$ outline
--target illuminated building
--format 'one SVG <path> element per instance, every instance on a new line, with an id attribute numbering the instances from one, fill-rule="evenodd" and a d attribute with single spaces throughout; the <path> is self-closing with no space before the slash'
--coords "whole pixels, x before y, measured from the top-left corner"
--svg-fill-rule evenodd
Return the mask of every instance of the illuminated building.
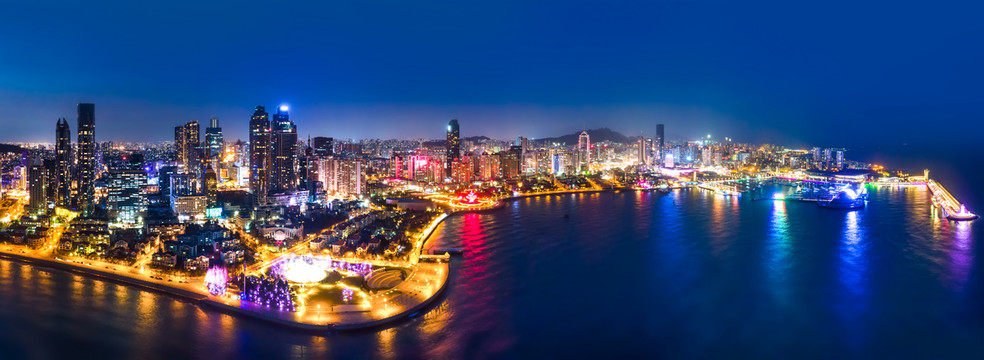
<path id="1" fill-rule="evenodd" d="M 333 142 L 333 138 L 329 137 L 314 137 L 313 140 L 314 151 L 314 155 L 320 157 L 326 157 L 334 155 Z"/>
<path id="2" fill-rule="evenodd" d="M 520 169 L 521 149 L 519 146 L 511 146 L 508 151 L 500 153 L 500 160 L 501 176 L 505 178 L 509 178 L 518 177 Z"/>
<path id="3" fill-rule="evenodd" d="M 349 159 L 322 159 L 320 166 L 320 175 L 325 189 L 329 194 L 358 196 L 363 194 L 364 184 L 364 180 L 361 160 Z"/>
<path id="4" fill-rule="evenodd" d="M 472 180 L 473 172 L 471 161 L 472 156 L 466 156 L 462 158 L 454 160 L 452 163 L 452 178 L 455 183 L 461 184 L 470 182 Z"/>
<path id="5" fill-rule="evenodd" d="M 48 177 L 47 170 L 38 157 L 32 157 L 28 170 L 28 187 L 29 197 L 28 209 L 31 214 L 40 215 L 45 213 L 47 208 L 47 199 Z"/>
<path id="6" fill-rule="evenodd" d="M 665 145 L 664 124 L 657 124 L 656 129 L 656 135 L 655 144 L 654 144 L 657 148 L 657 160 L 662 159 L 663 154 Z"/>
<path id="7" fill-rule="evenodd" d="M 575 161 L 576 171 L 580 172 L 589 171 L 591 162 L 591 147 L 589 134 L 585 131 L 583 131 L 579 136 L 577 146 L 575 150 Z"/>
<path id="8" fill-rule="evenodd" d="M 208 165 L 203 175 L 202 180 L 202 184 L 203 192 L 207 200 L 207 204 L 210 206 L 214 206 L 216 204 L 218 179 L 216 174 L 214 170 L 211 165 Z"/>
<path id="9" fill-rule="evenodd" d="M 200 158 L 199 154 L 200 148 L 200 127 L 197 121 L 192 121 L 182 125 L 175 127 L 174 138 L 175 153 L 178 162 L 184 172 L 197 174 L 200 167 Z"/>
<path id="10" fill-rule="evenodd" d="M 205 141 L 207 149 L 207 158 L 213 161 L 217 160 L 222 156 L 224 149 L 224 142 L 222 130 L 219 124 L 218 118 L 213 117 L 209 119 L 210 123 L 210 126 L 206 128 Z"/>
<path id="11" fill-rule="evenodd" d="M 203 219 L 207 208 L 207 200 L 205 196 L 197 195 L 193 195 L 189 196 L 178 196 L 172 197 L 172 201 L 171 206 L 174 213 L 180 220 Z"/>
<path id="12" fill-rule="evenodd" d="M 143 186 L 147 184 L 147 174 L 141 169 L 114 169 L 109 172 L 106 180 L 107 186 L 107 211 L 111 221 L 119 224 L 134 225 L 146 214 L 148 203 L 147 199 L 142 190 Z"/>
<path id="13" fill-rule="evenodd" d="M 638 164 L 643 165 L 647 165 L 647 153 L 646 140 L 641 137 L 637 141 L 637 160 Z"/>
<path id="14" fill-rule="evenodd" d="M 66 207 L 70 206 L 72 182 L 71 177 L 72 155 L 71 134 L 69 124 L 65 118 L 61 118 L 57 120 L 56 129 L 55 157 L 56 165 L 56 169 L 54 173 L 57 180 L 54 184 L 57 194 L 56 203 L 60 206 Z"/>
<path id="15" fill-rule="evenodd" d="M 271 138 L 269 117 L 263 106 L 257 106 L 255 109 L 250 121 L 249 157 L 250 161 L 250 175 L 249 188 L 256 198 L 262 203 L 270 188 L 270 174 Z"/>
<path id="16" fill-rule="evenodd" d="M 271 146 L 272 154 L 271 191 L 276 192 L 290 192 L 296 190 L 297 184 L 297 176 L 295 167 L 297 163 L 297 137 L 296 126 L 289 118 L 287 106 L 280 106 L 277 112 L 273 117 L 272 125 Z"/>
<path id="17" fill-rule="evenodd" d="M 77 156 L 78 178 L 77 183 L 78 189 L 78 193 L 76 197 L 76 207 L 80 209 L 83 213 L 87 215 L 91 213 L 94 205 L 95 193 L 96 156 L 94 105 L 90 103 L 81 103 L 77 105 L 78 115 L 77 137 L 78 151 Z"/>
<path id="18" fill-rule="evenodd" d="M 454 160 L 460 160 L 460 150 L 459 125 L 457 120 L 453 119 L 449 123 L 447 127 L 445 162 L 445 174 L 452 174 L 452 164 Z"/>

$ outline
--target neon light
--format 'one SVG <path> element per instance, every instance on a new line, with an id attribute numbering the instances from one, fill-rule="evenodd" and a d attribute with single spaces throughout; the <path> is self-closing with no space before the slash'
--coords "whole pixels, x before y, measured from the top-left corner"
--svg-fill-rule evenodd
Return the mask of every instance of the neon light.
<path id="1" fill-rule="evenodd" d="M 209 293 L 216 296 L 220 296 L 226 293 L 228 277 L 227 270 L 223 267 L 216 266 L 208 269 L 204 280 Z"/>
<path id="2" fill-rule="evenodd" d="M 775 200 L 785 200 L 785 195 L 781 193 L 776 193 L 771 197 Z"/>

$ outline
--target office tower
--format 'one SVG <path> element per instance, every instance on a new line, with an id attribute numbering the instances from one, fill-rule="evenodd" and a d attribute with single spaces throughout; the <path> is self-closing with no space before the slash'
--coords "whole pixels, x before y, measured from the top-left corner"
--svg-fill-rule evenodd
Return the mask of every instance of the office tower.
<path id="1" fill-rule="evenodd" d="M 665 143 L 666 139 L 663 135 L 663 124 L 656 124 L 656 144 L 659 148 L 659 153 L 662 154 L 663 152 L 663 146 L 667 146 L 666 145 Z"/>
<path id="2" fill-rule="evenodd" d="M 460 142 L 459 125 L 457 119 L 452 119 L 448 124 L 447 128 L 446 141 L 445 168 L 445 174 L 452 174 L 452 164 L 454 160 L 460 160 Z"/>
<path id="3" fill-rule="evenodd" d="M 519 176 L 521 170 L 522 148 L 519 146 L 511 146 L 507 151 L 501 154 L 501 164 L 500 162 L 502 176 L 506 178 L 511 178 Z"/>
<path id="4" fill-rule="evenodd" d="M 78 190 L 76 198 L 76 207 L 82 211 L 85 215 L 91 214 L 94 206 L 95 186 L 96 156 L 94 104 L 88 103 L 81 103 L 77 105 L 78 114 L 77 135 L 78 154 L 77 158 L 78 176 L 77 182 Z"/>
<path id="5" fill-rule="evenodd" d="M 43 159 L 42 164 L 45 170 L 46 184 L 45 196 L 48 207 L 52 204 L 57 204 L 58 194 L 58 172 L 57 160 L 52 158 L 53 159 Z"/>
<path id="6" fill-rule="evenodd" d="M 641 136 L 637 141 L 637 153 L 638 163 L 641 165 L 647 165 L 647 153 L 646 140 Z"/>
<path id="7" fill-rule="evenodd" d="M 200 150 L 200 127 L 197 121 L 192 121 L 183 125 L 175 127 L 175 138 L 174 142 L 176 155 L 179 165 L 183 167 L 184 172 L 189 173 L 197 173 L 200 166 L 199 152 Z"/>
<path id="8" fill-rule="evenodd" d="M 326 157 L 334 155 L 333 142 L 333 138 L 329 137 L 314 137 L 313 139 L 314 155 L 318 157 Z"/>
<path id="9" fill-rule="evenodd" d="M 56 165 L 55 175 L 58 181 L 55 184 L 57 195 L 56 202 L 59 206 L 68 207 L 70 206 L 72 183 L 71 177 L 72 157 L 71 134 L 69 124 L 65 118 L 61 118 L 57 120 L 56 129 L 55 157 Z"/>
<path id="10" fill-rule="evenodd" d="M 579 135 L 577 148 L 575 150 L 575 155 L 576 171 L 578 172 L 589 171 L 591 160 L 590 138 L 588 133 L 585 131 L 581 131 L 583 132 Z"/>
<path id="11" fill-rule="evenodd" d="M 834 152 L 835 156 L 834 154 L 835 167 L 839 169 L 843 169 L 844 167 L 844 154 L 845 150 L 843 149 L 836 149 Z"/>
<path id="12" fill-rule="evenodd" d="M 250 121 L 249 157 L 250 161 L 250 174 L 249 187 L 253 194 L 262 201 L 268 193 L 270 184 L 270 160 L 271 153 L 270 149 L 271 137 L 269 117 L 263 106 L 257 106 L 255 109 Z"/>
<path id="13" fill-rule="evenodd" d="M 107 191 L 107 212 L 111 222 L 126 225 L 134 225 L 142 222 L 142 218 L 146 215 L 148 201 L 141 188 L 147 183 L 147 175 L 141 168 L 135 169 L 114 169 L 109 171 L 106 181 Z"/>
<path id="14" fill-rule="evenodd" d="M 209 127 L 206 128 L 205 140 L 207 149 L 207 158 L 210 160 L 216 160 L 221 159 L 224 149 L 224 141 L 221 127 L 219 125 L 219 120 L 215 117 L 211 117 Z"/>
<path id="15" fill-rule="evenodd" d="M 170 188 L 171 178 L 174 175 L 178 173 L 178 169 L 174 166 L 162 166 L 158 171 L 158 178 L 160 201 L 165 204 L 170 204 L 170 196 L 171 192 Z"/>
<path id="16" fill-rule="evenodd" d="M 212 167 L 208 165 L 203 175 L 202 180 L 203 186 L 202 186 L 204 195 L 205 195 L 208 206 L 214 206 L 217 202 L 217 189 L 218 183 L 216 174 Z"/>
<path id="17" fill-rule="evenodd" d="M 296 191 L 297 181 L 296 168 L 297 160 L 297 137 L 296 126 L 289 118 L 287 106 L 280 106 L 276 114 L 273 116 L 271 144 L 273 164 L 271 176 L 271 190 L 278 193 Z"/>
<path id="18" fill-rule="evenodd" d="M 47 208 L 47 186 L 48 174 L 40 158 L 32 155 L 28 169 L 28 188 L 29 198 L 28 209 L 30 214 L 40 215 L 45 213 Z"/>

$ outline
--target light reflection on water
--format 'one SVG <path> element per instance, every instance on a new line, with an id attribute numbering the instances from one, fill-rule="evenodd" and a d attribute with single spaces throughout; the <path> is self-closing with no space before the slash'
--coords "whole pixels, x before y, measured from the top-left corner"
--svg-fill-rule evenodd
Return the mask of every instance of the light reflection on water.
<path id="1" fill-rule="evenodd" d="M 0 325 L 0 348 L 13 350 L 13 358 L 29 358 L 41 348 L 16 341 L 23 334 L 55 344 L 76 344 L 103 358 L 137 358 L 165 351 L 173 357 L 252 358 L 400 358 L 413 357 L 446 358 L 523 357 L 531 354 L 557 358 L 616 357 L 641 351 L 654 357 L 773 357 L 777 356 L 838 358 L 845 354 L 908 357 L 925 355 L 928 348 L 968 351 L 980 349 L 976 339 L 984 338 L 984 320 L 966 316 L 980 311 L 984 300 L 976 258 L 976 231 L 972 223 L 956 223 L 934 217 L 925 191 L 917 189 L 877 189 L 866 210 L 847 212 L 819 210 L 812 204 L 719 197 L 702 191 L 682 190 L 662 193 L 580 194 L 521 199 L 496 212 L 453 216 L 439 227 L 433 240 L 438 247 L 463 247 L 466 254 L 453 260 L 451 284 L 437 305 L 420 316 L 380 330 L 320 336 L 285 329 L 216 312 L 163 296 L 62 272 L 39 270 L 20 264 L 0 260 L 0 324 L 18 324 L 15 332 Z M 53 346 L 49 357 L 70 357 L 77 354 Z"/>

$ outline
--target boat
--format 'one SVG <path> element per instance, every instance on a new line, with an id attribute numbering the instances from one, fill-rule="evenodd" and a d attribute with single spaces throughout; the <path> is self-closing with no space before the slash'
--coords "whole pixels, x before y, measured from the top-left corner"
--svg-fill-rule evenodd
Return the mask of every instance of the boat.
<path id="1" fill-rule="evenodd" d="M 866 196 L 860 196 L 853 190 L 849 188 L 845 188 L 835 194 L 832 198 L 826 199 L 817 199 L 817 205 L 822 208 L 846 210 L 852 210 L 864 208 L 866 203 Z"/>
<path id="2" fill-rule="evenodd" d="M 968 221 L 975 220 L 979 218 L 979 216 L 975 214 L 968 211 L 964 205 L 961 205 L 960 211 L 956 213 L 947 213 L 946 216 L 947 219 L 955 221 Z"/>

